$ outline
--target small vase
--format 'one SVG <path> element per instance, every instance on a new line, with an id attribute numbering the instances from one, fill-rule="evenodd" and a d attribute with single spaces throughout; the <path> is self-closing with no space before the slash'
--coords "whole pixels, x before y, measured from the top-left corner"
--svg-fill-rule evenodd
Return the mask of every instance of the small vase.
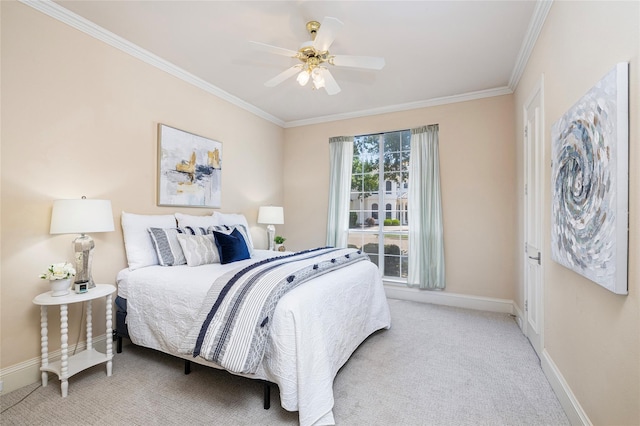
<path id="1" fill-rule="evenodd" d="M 286 249 L 284 245 L 282 244 L 276 244 L 276 250 L 282 252 L 286 251 Z"/>
<path id="2" fill-rule="evenodd" d="M 71 284 L 71 279 L 62 279 L 60 280 L 50 280 L 51 290 L 51 296 L 57 297 L 59 296 L 63 296 L 69 293 L 70 288 Z"/>

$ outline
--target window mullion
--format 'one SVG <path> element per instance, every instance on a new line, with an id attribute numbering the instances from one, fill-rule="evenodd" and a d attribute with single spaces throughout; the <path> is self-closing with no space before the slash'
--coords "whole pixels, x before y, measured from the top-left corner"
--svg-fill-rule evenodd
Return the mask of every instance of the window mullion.
<path id="1" fill-rule="evenodd" d="M 378 167 L 379 171 L 378 178 L 379 178 L 378 203 L 378 257 L 379 260 L 378 265 L 383 277 L 385 274 L 384 234 L 383 232 L 384 228 L 384 221 L 386 218 L 386 206 L 385 201 L 386 189 L 384 169 L 384 134 L 380 134 L 378 139 L 379 147 L 379 160 Z"/>

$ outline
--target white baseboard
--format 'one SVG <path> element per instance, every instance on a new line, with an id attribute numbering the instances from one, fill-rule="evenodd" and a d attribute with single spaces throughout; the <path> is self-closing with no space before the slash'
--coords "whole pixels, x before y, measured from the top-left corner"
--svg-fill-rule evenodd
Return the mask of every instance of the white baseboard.
<path id="1" fill-rule="evenodd" d="M 525 326 L 526 326 L 524 313 L 522 311 L 518 305 L 514 302 L 513 305 L 513 314 L 515 315 L 517 324 L 526 336 L 526 331 Z"/>
<path id="2" fill-rule="evenodd" d="M 37 357 L 0 370 L 0 379 L 3 384 L 1 393 L 5 394 L 26 386 L 41 381 L 41 375 L 40 369 L 41 363 L 41 357 Z M 103 335 L 93 338 L 93 346 L 97 349 L 103 351 L 106 346 L 106 336 Z M 61 350 L 59 349 L 49 353 L 49 362 L 54 362 L 59 360 L 61 356 Z M 75 348 L 76 352 L 86 349 L 86 342 L 79 342 L 77 348 Z M 70 354 L 74 351 L 70 348 Z M 57 379 L 57 376 L 53 375 Z"/>
<path id="3" fill-rule="evenodd" d="M 591 422 L 556 365 L 545 348 L 542 352 L 541 363 L 543 371 L 560 402 L 571 424 L 576 425 L 592 426 Z"/>
<path id="4" fill-rule="evenodd" d="M 409 287 L 390 284 L 385 284 L 385 292 L 388 298 L 421 302 L 471 309 L 503 313 L 514 314 L 514 303 L 512 300 L 474 296 L 465 295 L 440 291 L 427 291 Z"/>

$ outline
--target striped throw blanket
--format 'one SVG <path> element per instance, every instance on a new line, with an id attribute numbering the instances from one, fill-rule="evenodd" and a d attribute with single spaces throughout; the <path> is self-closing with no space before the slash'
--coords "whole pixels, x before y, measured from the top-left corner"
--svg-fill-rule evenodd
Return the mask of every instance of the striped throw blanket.
<path id="1" fill-rule="evenodd" d="M 241 270 L 232 272 L 217 279 L 211 287 L 197 316 L 192 330 L 181 343 L 181 352 L 214 362 L 232 372 L 250 374 L 255 373 L 263 357 L 271 318 L 279 300 L 285 293 L 306 281 L 320 275 L 355 262 L 368 259 L 367 254 L 355 249 L 318 248 L 257 262 Z"/>

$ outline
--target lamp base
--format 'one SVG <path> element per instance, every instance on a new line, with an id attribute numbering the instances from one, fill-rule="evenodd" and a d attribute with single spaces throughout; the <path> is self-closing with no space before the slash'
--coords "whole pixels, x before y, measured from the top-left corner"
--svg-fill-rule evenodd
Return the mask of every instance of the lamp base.
<path id="1" fill-rule="evenodd" d="M 91 275 L 91 271 L 93 252 L 95 245 L 94 241 L 90 236 L 83 234 L 78 237 L 72 242 L 74 250 L 75 264 L 76 274 L 74 283 L 86 283 L 88 288 L 94 288 L 95 284 Z"/>
<path id="2" fill-rule="evenodd" d="M 267 227 L 268 241 L 268 249 L 274 251 L 275 249 L 275 245 L 274 241 L 275 235 L 275 226 L 273 225 L 268 225 Z"/>

